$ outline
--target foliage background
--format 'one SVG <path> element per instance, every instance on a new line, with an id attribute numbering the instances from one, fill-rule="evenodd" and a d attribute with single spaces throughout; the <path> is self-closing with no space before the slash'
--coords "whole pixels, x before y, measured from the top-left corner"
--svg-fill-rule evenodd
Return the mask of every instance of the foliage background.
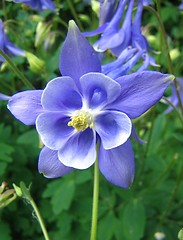
<path id="1" fill-rule="evenodd" d="M 155 239 L 154 234 L 158 232 L 164 232 L 166 240 L 177 239 L 178 232 L 183 225 L 183 129 L 175 111 L 167 115 L 162 113 L 167 107 L 160 102 L 141 118 L 136 120 L 135 124 L 138 133 L 142 139 L 147 141 L 147 144 L 142 145 L 132 140 L 135 154 L 136 168 L 135 182 L 129 190 L 125 190 L 112 185 L 100 174 L 100 190 L 98 240 L 148 240 Z M 93 183 L 93 168 L 83 171 L 75 171 L 59 179 L 46 179 L 37 172 L 37 161 L 40 149 L 38 136 L 34 127 L 28 127 L 15 120 L 6 107 L 6 102 L 0 101 L 0 182 L 7 181 L 10 188 L 14 182 L 17 186 L 22 180 L 28 185 L 32 183 L 31 192 L 33 197 L 38 205 L 46 224 L 52 240 L 89 239 L 91 218 Z M 0 17 L 5 23 L 7 34 L 10 40 L 22 49 L 32 53 L 44 62 L 41 68 L 37 69 L 29 63 L 28 58 L 16 57 L 12 58 L 15 64 L 37 89 L 43 88 L 50 79 L 60 75 L 58 67 L 60 49 L 67 32 L 67 24 L 69 20 L 75 18 L 69 1 L 56 1 L 58 14 L 47 10 L 40 13 L 24 6 L 7 1 L 0 3 Z M 28 240 L 35 239 L 43 239 L 39 225 L 30 205 L 18 199 L 7 207 L 0 210 L 0 240 L 24 239 Z M 183 13 L 178 8 L 180 1 L 161 1 L 161 14 L 168 36 L 168 40 L 176 76 L 183 76 Z M 152 48 L 158 51 L 162 50 L 160 55 L 153 55 L 161 66 L 158 70 L 168 73 L 167 61 L 164 49 L 161 49 L 160 34 L 157 21 L 150 12 L 144 10 L 143 20 L 144 32 L 146 34 Z M 79 0 L 73 0 L 72 5 L 82 27 L 86 31 L 94 29 L 98 26 L 98 18 L 96 13 L 90 6 Z M 3 64 L 0 73 L 0 92 L 11 95 L 19 91 L 27 89 L 17 77 L 9 68 L 7 64 Z M 40 38 L 35 30 L 40 22 L 51 25 L 48 32 Z M 44 46 L 45 42 L 50 46 L 46 51 Z M 97 38 L 91 38 L 91 44 Z M 167 95 L 171 93 L 167 90 Z"/>

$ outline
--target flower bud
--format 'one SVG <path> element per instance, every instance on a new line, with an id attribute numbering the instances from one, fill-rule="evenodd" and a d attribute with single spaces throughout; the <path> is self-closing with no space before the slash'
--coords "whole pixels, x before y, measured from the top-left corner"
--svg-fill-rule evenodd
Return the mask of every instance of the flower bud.
<path id="1" fill-rule="evenodd" d="M 51 23 L 39 22 L 36 29 L 35 43 L 35 47 L 39 47 L 42 43 L 47 37 L 48 33 L 50 32 L 52 25 Z"/>
<path id="2" fill-rule="evenodd" d="M 7 62 L 3 62 L 0 67 L 0 71 L 3 72 L 7 70 L 8 68 L 8 63 Z"/>
<path id="3" fill-rule="evenodd" d="M 178 238 L 179 240 L 183 240 L 183 229 L 181 229 L 178 234 Z"/>
<path id="4" fill-rule="evenodd" d="M 17 195 L 17 196 L 22 197 L 23 194 L 21 188 L 14 184 L 13 185 L 14 189 Z"/>
<path id="5" fill-rule="evenodd" d="M 154 235 L 155 239 L 158 240 L 163 240 L 165 238 L 165 234 L 162 232 L 156 232 Z"/>
<path id="6" fill-rule="evenodd" d="M 3 208 L 10 204 L 13 200 L 15 200 L 17 195 L 16 194 L 15 190 L 13 189 L 8 189 L 7 184 L 8 183 L 3 182 L 0 187 L 0 208 Z"/>
<path id="7" fill-rule="evenodd" d="M 37 73 L 44 72 L 45 62 L 37 57 L 33 54 L 29 52 L 25 52 L 26 56 L 30 66 L 31 71 Z"/>

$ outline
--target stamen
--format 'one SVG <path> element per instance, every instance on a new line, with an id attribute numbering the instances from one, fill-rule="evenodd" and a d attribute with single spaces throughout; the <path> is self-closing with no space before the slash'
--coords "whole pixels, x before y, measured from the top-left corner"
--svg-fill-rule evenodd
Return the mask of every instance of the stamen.
<path id="1" fill-rule="evenodd" d="M 67 125 L 70 126 L 74 127 L 75 128 L 77 132 L 82 131 L 83 131 L 88 128 L 88 127 L 93 128 L 94 125 L 92 115 L 88 112 L 81 110 L 77 110 L 71 118 L 71 122 L 70 120 Z"/>

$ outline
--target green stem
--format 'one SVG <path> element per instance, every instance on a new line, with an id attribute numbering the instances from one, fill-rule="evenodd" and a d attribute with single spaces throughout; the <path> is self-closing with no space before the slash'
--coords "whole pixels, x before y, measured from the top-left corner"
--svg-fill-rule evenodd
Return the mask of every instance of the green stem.
<path id="1" fill-rule="evenodd" d="M 16 66 L 12 61 L 9 56 L 5 54 L 1 49 L 0 51 L 0 55 L 4 56 L 3 57 L 7 62 L 11 68 L 15 73 L 22 81 L 25 85 L 26 86 L 31 89 L 34 89 L 34 87 L 25 77 Z"/>
<path id="2" fill-rule="evenodd" d="M 182 124 L 183 124 L 183 117 L 182 116 L 176 107 L 176 106 L 173 105 L 171 101 L 169 101 L 169 99 L 165 97 L 161 98 L 168 103 L 176 112 Z"/>
<path id="3" fill-rule="evenodd" d="M 90 240 L 96 240 L 97 232 L 97 228 L 98 212 L 98 207 L 99 191 L 99 174 L 98 159 L 98 155 L 94 166 L 94 180 L 93 197 L 93 202 L 92 217 L 91 234 Z"/>
<path id="4" fill-rule="evenodd" d="M 32 198 L 29 198 L 30 203 L 32 206 L 34 210 L 40 225 L 44 236 L 45 240 L 50 240 L 49 235 L 48 237 L 48 233 L 47 231 L 43 220 L 36 204 Z"/>
<path id="5" fill-rule="evenodd" d="M 67 0 L 67 2 L 71 11 L 72 15 L 73 15 L 74 19 L 76 22 L 81 31 L 85 31 L 84 30 L 79 19 L 74 7 L 71 0 Z"/>
<path id="6" fill-rule="evenodd" d="M 155 122 L 155 115 L 156 117 L 155 109 L 155 105 L 154 107 L 151 112 L 152 112 L 151 115 L 152 121 L 151 122 L 151 126 L 149 132 L 147 143 L 144 155 L 145 160 L 147 158 L 149 149 L 151 142 L 151 140 L 154 128 Z"/>
<path id="7" fill-rule="evenodd" d="M 177 178 L 176 184 L 173 189 L 171 194 L 170 197 L 169 201 L 164 211 L 160 217 L 160 220 L 159 225 L 163 225 L 164 222 L 169 213 L 172 211 L 172 204 L 180 187 L 182 181 L 183 169 L 183 165 L 182 167 L 179 174 Z"/>
<path id="8" fill-rule="evenodd" d="M 3 11 L 4 19 L 7 20 L 6 8 L 5 4 L 5 0 L 3 0 L 2 3 L 3 7 Z"/>
<path id="9" fill-rule="evenodd" d="M 160 35 L 159 40 L 159 50 L 162 54 L 163 50 L 163 36 L 160 25 L 158 28 L 159 30 Z M 161 19 L 161 10 L 160 5 L 156 0 L 157 10 L 158 12 Z M 161 60 L 162 56 L 160 53 L 158 56 L 158 64 L 161 65 Z"/>
<path id="10" fill-rule="evenodd" d="M 169 73 L 174 74 L 174 71 L 172 61 L 170 55 L 170 53 L 167 39 L 167 35 L 165 30 L 164 25 L 159 14 L 151 7 L 149 6 L 145 6 L 147 7 L 143 7 L 145 8 L 151 12 L 157 19 L 159 24 L 159 26 L 161 30 L 164 43 L 165 49 L 165 50 L 167 57 L 168 63 Z M 178 99 L 182 114 L 183 114 L 183 107 L 180 94 L 179 92 L 178 83 L 176 79 L 175 79 L 173 83 L 174 83 Z M 157 1 L 157 4 L 159 10 L 160 8 L 159 1 Z"/>

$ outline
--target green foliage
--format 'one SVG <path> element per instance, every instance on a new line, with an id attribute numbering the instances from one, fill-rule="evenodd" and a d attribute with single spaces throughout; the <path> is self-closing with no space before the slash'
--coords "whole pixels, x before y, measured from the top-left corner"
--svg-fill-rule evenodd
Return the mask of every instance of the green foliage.
<path id="1" fill-rule="evenodd" d="M 139 200 L 138 199 L 134 199 L 128 203 L 127 204 L 124 208 L 123 210 L 122 221 L 122 228 L 124 232 L 125 239 L 130 240 L 138 240 L 142 238 L 144 233 L 145 227 L 146 218 L 145 215 L 145 211 L 143 203 Z"/>

